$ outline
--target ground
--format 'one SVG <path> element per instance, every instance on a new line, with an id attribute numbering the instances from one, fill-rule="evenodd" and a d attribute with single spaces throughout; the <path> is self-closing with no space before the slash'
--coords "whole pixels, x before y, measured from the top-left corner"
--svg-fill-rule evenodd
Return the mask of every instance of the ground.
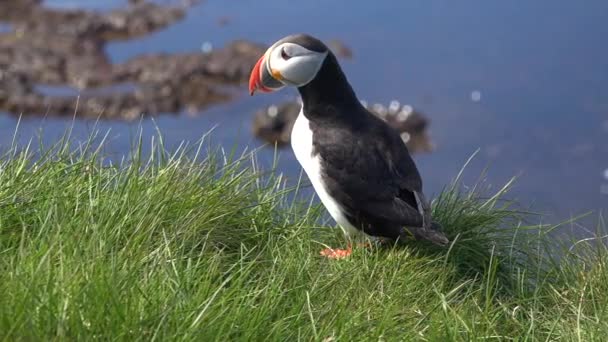
<path id="1" fill-rule="evenodd" d="M 296 195 L 298 189 L 285 187 L 283 179 L 250 167 L 251 156 L 223 156 L 217 148 L 200 154 L 198 145 L 167 153 L 157 138 L 151 158 L 143 158 L 135 145 L 134 153 L 119 165 L 109 163 L 91 137 L 91 144 L 69 145 L 69 138 L 38 154 L 17 145 L 6 150 L 0 162 L 0 336 L 7 340 L 243 340 L 387 341 L 506 340 L 602 340 L 608 333 L 608 297 L 607 252 L 604 246 L 582 241 L 572 252 L 542 234 L 552 227 L 520 224 L 525 217 L 502 201 L 509 186 L 482 196 L 480 187 L 473 191 L 462 191 L 458 179 L 433 201 L 434 213 L 455 243 L 446 249 L 415 242 L 393 247 L 354 248 L 351 257 L 335 261 L 318 255 L 326 245 L 338 247 L 345 243 L 338 230 L 323 218 L 324 208 Z"/>

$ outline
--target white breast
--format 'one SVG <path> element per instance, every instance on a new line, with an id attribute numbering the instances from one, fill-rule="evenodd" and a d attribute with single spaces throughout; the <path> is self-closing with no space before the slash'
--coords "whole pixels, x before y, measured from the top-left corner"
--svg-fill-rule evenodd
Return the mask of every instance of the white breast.
<path id="1" fill-rule="evenodd" d="M 313 143 L 312 145 L 313 134 L 308 121 L 301 109 L 293 128 L 291 135 L 291 144 L 296 157 L 306 173 L 312 184 L 316 193 L 325 207 L 332 217 L 340 226 L 346 235 L 352 236 L 361 232 L 350 224 L 346 218 L 341 207 L 328 193 L 321 176 L 321 160 L 319 155 L 313 156 Z"/>

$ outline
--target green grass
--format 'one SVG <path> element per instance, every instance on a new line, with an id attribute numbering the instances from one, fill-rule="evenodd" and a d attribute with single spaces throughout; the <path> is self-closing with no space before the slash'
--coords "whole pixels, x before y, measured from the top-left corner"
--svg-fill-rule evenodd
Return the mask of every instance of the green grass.
<path id="1" fill-rule="evenodd" d="M 42 148 L 11 146 L 0 160 L 0 336 L 5 340 L 74 340 L 313 341 L 508 340 L 604 340 L 608 334 L 608 253 L 602 244 L 582 240 L 571 253 L 545 235 L 551 228 L 522 223 L 536 218 L 516 210 L 505 197 L 509 184 L 493 193 L 480 185 L 464 191 L 459 176 L 433 201 L 434 214 L 455 242 L 448 250 L 411 242 L 392 248 L 357 249 L 351 258 L 333 262 L 318 255 L 324 245 L 341 246 L 346 242 L 335 228 L 321 224 L 324 208 L 292 194 L 300 188 L 288 188 L 280 175 L 264 174 L 255 168 L 254 155 L 227 155 L 202 143 L 168 152 L 159 138 L 153 140 L 151 158 L 142 157 L 140 140 L 130 155 L 114 165 L 103 157 L 101 136 L 74 146 L 67 137 L 52 147 Z"/>

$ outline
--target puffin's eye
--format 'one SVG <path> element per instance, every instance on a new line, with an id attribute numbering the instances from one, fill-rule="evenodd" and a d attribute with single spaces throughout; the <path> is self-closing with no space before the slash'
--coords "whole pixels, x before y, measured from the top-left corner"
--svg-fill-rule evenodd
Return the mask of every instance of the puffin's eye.
<path id="1" fill-rule="evenodd" d="M 281 57 L 285 60 L 287 60 L 291 58 L 291 56 L 290 56 L 286 53 L 285 48 L 282 48 L 281 51 Z"/>

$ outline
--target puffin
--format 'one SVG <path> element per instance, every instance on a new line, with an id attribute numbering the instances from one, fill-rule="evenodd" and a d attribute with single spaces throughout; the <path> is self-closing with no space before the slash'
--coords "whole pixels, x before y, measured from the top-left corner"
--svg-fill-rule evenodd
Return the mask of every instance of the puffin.
<path id="1" fill-rule="evenodd" d="M 382 119 L 374 115 L 361 103 L 341 67 L 335 55 L 321 40 L 308 34 L 292 34 L 273 43 L 259 59 L 251 71 L 249 82 L 249 92 L 252 97 L 256 92 L 267 93 L 274 92 L 286 87 L 295 87 L 299 93 L 302 105 L 292 129 L 290 143 L 297 160 L 305 172 L 322 204 L 341 229 L 349 241 L 346 249 L 326 248 L 319 253 L 330 259 L 342 259 L 352 254 L 352 238 L 363 237 L 369 242 L 427 241 L 438 246 L 446 246 L 450 243 L 439 224 L 432 219 L 430 204 L 425 198 L 422 180 L 416 165 L 399 133 Z"/>

